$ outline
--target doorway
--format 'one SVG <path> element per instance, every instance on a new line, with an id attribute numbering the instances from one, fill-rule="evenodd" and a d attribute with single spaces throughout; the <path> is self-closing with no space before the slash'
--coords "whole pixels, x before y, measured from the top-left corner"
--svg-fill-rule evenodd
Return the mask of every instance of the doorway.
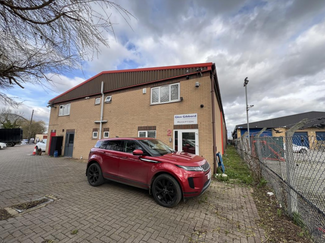
<path id="1" fill-rule="evenodd" d="M 194 154 L 199 155 L 199 147 L 198 130 L 196 129 L 186 129 L 182 130 L 174 130 L 174 137 L 173 148 L 175 151 L 182 152 L 186 152 Z"/>
<path id="2" fill-rule="evenodd" d="M 67 130 L 65 144 L 64 156 L 68 157 L 72 157 L 73 153 L 74 137 L 75 134 L 74 131 L 70 131 L 68 132 Z"/>

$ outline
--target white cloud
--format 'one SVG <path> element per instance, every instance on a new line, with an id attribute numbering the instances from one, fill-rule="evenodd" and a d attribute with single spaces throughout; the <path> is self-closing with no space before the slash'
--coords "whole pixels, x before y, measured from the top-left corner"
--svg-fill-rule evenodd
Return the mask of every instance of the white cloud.
<path id="1" fill-rule="evenodd" d="M 246 122 L 245 101 L 245 95 L 243 83 L 245 77 L 249 77 L 250 82 L 248 86 L 249 103 L 256 105 L 250 111 L 250 122 L 286 115 L 314 110 L 324 111 L 325 103 L 324 93 L 325 81 L 325 55 L 322 55 L 325 44 L 325 25 L 324 16 L 325 6 L 322 1 L 314 0 L 268 1 L 240 0 L 228 1 L 192 0 L 140 1 L 122 0 L 118 3 L 132 13 L 136 17 L 128 19 L 129 25 L 120 15 L 113 12 L 112 19 L 114 26 L 115 36 L 108 35 L 110 47 L 100 47 L 101 53 L 88 62 L 85 70 L 93 73 L 120 68 L 131 68 L 180 64 L 205 62 L 209 61 L 216 63 L 223 104 L 227 122 L 228 134 L 232 131 L 235 125 Z M 87 71 L 84 77 L 68 75 L 52 76 L 53 85 L 37 94 L 34 88 L 27 89 L 24 99 L 37 100 L 44 107 L 48 100 L 87 79 L 89 75 Z M 37 112 L 45 116 L 46 110 Z M 28 105 L 37 107 L 37 102 Z"/>
<path id="2" fill-rule="evenodd" d="M 61 93 L 66 91 L 81 83 L 85 81 L 87 79 L 78 77 L 69 78 L 67 77 L 68 76 L 51 74 L 49 75 L 51 80 L 45 88 L 50 90 L 52 94 L 56 93 L 57 94 L 61 94 Z"/>

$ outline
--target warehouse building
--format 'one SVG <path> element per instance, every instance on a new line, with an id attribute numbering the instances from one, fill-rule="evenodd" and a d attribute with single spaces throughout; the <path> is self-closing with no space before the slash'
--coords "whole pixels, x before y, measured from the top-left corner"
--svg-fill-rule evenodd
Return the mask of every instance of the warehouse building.
<path id="1" fill-rule="evenodd" d="M 300 113 L 298 114 L 281 117 L 249 123 L 250 132 L 250 136 L 254 136 L 264 128 L 268 128 L 260 136 L 279 137 L 285 137 L 286 131 L 299 122 L 307 118 L 308 122 L 300 129 L 295 132 L 292 139 L 294 144 L 301 146 L 305 146 L 312 149 L 317 148 L 324 145 L 325 141 L 325 112 L 315 111 Z M 247 124 L 238 124 L 235 128 L 232 134 L 233 139 L 240 138 L 247 130 Z"/>
<path id="2" fill-rule="evenodd" d="M 51 156 L 56 149 L 60 155 L 76 158 L 87 158 L 90 150 L 95 144 L 98 139 L 114 137 L 153 137 L 162 141 L 177 151 L 187 151 L 205 157 L 212 167 L 216 152 L 224 153 L 227 132 L 215 64 L 211 63 L 198 64 L 111 71 L 104 71 L 49 101 L 49 105 L 51 108 L 49 126 L 49 141 L 47 150 Z"/>

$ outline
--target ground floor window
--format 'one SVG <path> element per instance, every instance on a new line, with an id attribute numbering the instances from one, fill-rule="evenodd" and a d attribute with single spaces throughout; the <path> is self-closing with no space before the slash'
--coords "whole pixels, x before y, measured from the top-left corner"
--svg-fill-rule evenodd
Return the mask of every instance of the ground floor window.
<path id="1" fill-rule="evenodd" d="M 93 139 L 97 139 L 98 137 L 98 131 L 93 131 L 92 137 Z"/>
<path id="2" fill-rule="evenodd" d="M 150 130 L 146 131 L 138 131 L 138 137 L 143 137 L 156 138 L 156 130 Z"/>

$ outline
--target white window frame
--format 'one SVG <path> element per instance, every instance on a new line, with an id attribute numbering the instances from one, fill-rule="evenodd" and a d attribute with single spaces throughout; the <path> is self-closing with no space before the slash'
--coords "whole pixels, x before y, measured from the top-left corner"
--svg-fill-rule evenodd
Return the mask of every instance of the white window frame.
<path id="1" fill-rule="evenodd" d="M 95 98 L 95 105 L 99 105 L 101 101 L 101 98 Z"/>
<path id="2" fill-rule="evenodd" d="M 93 139 L 97 139 L 98 137 L 98 131 L 93 131 L 92 136 Z"/>
<path id="3" fill-rule="evenodd" d="M 195 134 L 195 143 L 196 151 L 195 149 L 196 155 L 199 155 L 199 133 L 198 129 L 181 129 L 177 130 L 173 130 L 173 137 L 176 131 L 178 134 L 178 142 L 177 147 L 178 145 L 178 151 L 181 152 L 182 152 L 182 145 L 183 137 L 183 133 L 192 132 L 196 133 Z M 173 148 L 175 151 L 175 138 L 173 138 Z"/>
<path id="4" fill-rule="evenodd" d="M 103 134 L 103 138 L 109 138 L 109 131 L 104 131 Z"/>
<path id="5" fill-rule="evenodd" d="M 160 104 L 176 102 L 180 101 L 180 83 L 175 83 L 171 84 L 162 86 L 156 87 L 151 88 L 151 100 L 150 99 L 151 104 Z M 169 88 L 169 101 L 165 102 L 162 102 L 160 101 L 161 95 L 160 93 L 161 87 L 165 87 L 168 86 Z M 173 100 L 171 98 L 171 86 L 174 86 L 172 85 L 177 85 L 178 87 L 178 98 Z M 152 91 L 158 89 L 158 102 L 153 102 L 152 100 L 153 96 L 153 92 Z"/>
<path id="6" fill-rule="evenodd" d="M 70 112 L 71 104 L 66 104 L 64 105 L 59 105 L 59 114 L 57 115 L 62 116 L 66 116 L 70 115 Z"/>
<path id="7" fill-rule="evenodd" d="M 157 135 L 156 130 L 142 130 L 138 131 L 138 137 L 140 137 L 140 132 L 144 132 L 145 133 L 145 137 L 148 137 L 148 132 L 155 132 L 155 137 L 154 137 L 155 139 Z"/>

